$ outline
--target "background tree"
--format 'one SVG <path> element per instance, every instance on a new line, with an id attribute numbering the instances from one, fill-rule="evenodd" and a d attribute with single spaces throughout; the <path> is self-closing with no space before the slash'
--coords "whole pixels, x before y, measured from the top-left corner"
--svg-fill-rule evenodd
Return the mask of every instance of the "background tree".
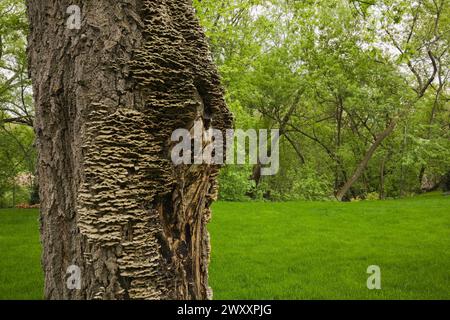
<path id="1" fill-rule="evenodd" d="M 25 4 L 18 0 L 4 0 L 0 5 L 0 160 L 0 206 L 14 206 L 20 202 L 28 202 L 32 191 L 32 180 L 27 187 L 21 186 L 16 181 L 19 175 L 30 175 L 35 173 L 35 150 L 33 144 L 34 137 L 32 132 L 33 120 L 33 107 L 31 95 L 31 85 L 27 75 L 26 52 L 26 34 L 27 26 L 25 12 Z"/>
<path id="2" fill-rule="evenodd" d="M 348 1 L 236 1 L 217 3 L 213 1 L 199 1 L 195 3 L 214 50 L 215 57 L 227 87 L 227 100 L 237 118 L 236 124 L 242 127 L 281 128 L 288 124 L 282 139 L 281 168 L 277 177 L 266 177 L 250 195 L 264 195 L 270 199 L 327 198 L 349 199 L 372 197 L 394 197 L 421 190 L 420 166 L 430 168 L 429 177 L 435 187 L 448 167 L 447 140 L 448 101 L 446 80 L 448 47 L 445 32 L 448 28 L 448 7 L 444 1 L 421 1 L 410 5 L 410 1 L 376 1 L 370 2 Z M 248 177 L 252 175 L 252 168 L 226 168 L 221 178 L 223 199 L 241 199 L 229 185 L 246 186 L 244 194 L 255 187 L 255 183 L 248 183 Z M 430 118 L 440 119 L 434 127 L 436 135 L 427 140 Z M 438 71 L 434 77 L 434 68 L 427 47 L 442 61 L 435 60 Z M 408 64 L 420 73 L 422 88 Z M 410 48 L 413 44 L 419 49 L 398 50 L 395 44 Z M 436 92 L 440 92 L 440 98 L 436 99 Z"/>

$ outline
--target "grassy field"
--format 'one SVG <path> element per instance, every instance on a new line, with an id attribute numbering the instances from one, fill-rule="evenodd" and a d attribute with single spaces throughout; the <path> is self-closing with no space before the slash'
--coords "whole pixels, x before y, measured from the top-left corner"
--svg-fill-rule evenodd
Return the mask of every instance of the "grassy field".
<path id="1" fill-rule="evenodd" d="M 39 240 L 39 229 L 38 214 L 37 210 L 0 210 L 0 299 L 41 299 L 43 290 L 43 275 L 40 264 L 40 256 L 41 252 Z"/>
<path id="2" fill-rule="evenodd" d="M 266 203 L 215 203 L 213 221 L 209 227 L 212 238 L 212 258 L 210 270 L 210 279 L 216 299 L 450 299 L 450 198 L 435 194 L 413 198 L 380 202 L 372 201 L 349 203 L 312 202 Z M 21 299 L 40 299 L 42 295 L 42 274 L 39 263 L 38 216 L 37 211 L 15 210 L 0 210 L 0 295 L 0 299 L 10 298 Z M 366 286 L 368 265 L 380 265 L 382 276 L 382 289 L 369 291 Z"/>

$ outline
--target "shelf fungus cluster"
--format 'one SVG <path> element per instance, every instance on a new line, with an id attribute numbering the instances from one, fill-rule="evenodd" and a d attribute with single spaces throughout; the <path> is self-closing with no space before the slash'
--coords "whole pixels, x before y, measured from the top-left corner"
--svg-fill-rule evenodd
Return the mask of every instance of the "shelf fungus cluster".
<path id="1" fill-rule="evenodd" d="M 83 272 L 94 275 L 82 281 L 88 299 L 206 299 L 212 296 L 208 285 L 209 237 L 206 227 L 211 215 L 210 206 L 217 193 L 216 180 L 219 168 L 213 164 L 175 166 L 170 160 L 170 136 L 173 131 L 180 128 L 190 129 L 196 121 L 203 121 L 205 126 L 223 130 L 231 127 L 232 118 L 225 104 L 219 78 L 210 56 L 208 45 L 189 0 L 146 0 L 139 14 L 143 23 L 141 47 L 133 49 L 130 60 L 117 59 L 115 68 L 129 71 L 127 81 L 133 82 L 144 103 L 113 108 L 104 103 L 91 103 L 85 111 L 85 122 L 82 134 L 82 178 L 78 187 L 77 206 L 77 224 L 83 244 Z"/>

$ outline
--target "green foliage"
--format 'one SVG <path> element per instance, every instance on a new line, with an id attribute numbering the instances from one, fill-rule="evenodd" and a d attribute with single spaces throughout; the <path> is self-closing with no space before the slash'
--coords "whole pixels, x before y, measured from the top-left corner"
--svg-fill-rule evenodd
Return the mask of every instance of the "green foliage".
<path id="1" fill-rule="evenodd" d="M 36 153 L 33 145 L 34 139 L 34 133 L 31 128 L 33 123 L 33 111 L 30 80 L 27 75 L 26 39 L 27 27 L 25 12 L 25 2 L 18 0 L 5 0 L 0 3 L 0 206 L 12 206 L 21 202 L 28 202 L 29 194 L 28 187 L 21 187 L 17 185 L 16 180 L 17 176 L 22 173 L 34 173 Z"/>
<path id="2" fill-rule="evenodd" d="M 276 177 L 264 177 L 259 185 L 249 179 L 253 167 L 226 167 L 220 177 L 220 198 L 229 200 L 268 199 L 272 200 L 331 199 L 352 175 L 378 136 L 393 122 L 398 122 L 396 128 L 376 149 L 365 168 L 347 194 L 347 198 L 367 199 L 376 194 L 386 197 L 399 197 L 439 185 L 450 170 L 450 133 L 449 82 L 450 5 L 446 0 L 425 0 L 412 3 L 407 0 L 385 0 L 369 1 L 347 0 L 289 1 L 285 0 L 193 0 L 196 11 L 208 37 L 213 56 L 218 66 L 226 91 L 226 100 L 236 118 L 235 128 L 281 129 L 281 171 Z M 18 0 L 3 0 L 0 5 L 0 139 L 0 197 L 11 191 L 13 177 L 22 172 L 34 172 L 35 152 L 32 146 L 33 132 L 19 126 L 32 126 L 34 118 L 30 84 L 26 74 L 26 40 L 27 26 L 24 1 Z"/>
<path id="3" fill-rule="evenodd" d="M 279 128 L 282 132 L 282 149 L 281 170 L 277 177 L 265 177 L 260 186 L 249 193 L 254 197 L 275 200 L 306 199 L 330 199 L 352 174 L 376 138 L 393 121 L 400 121 L 396 129 L 375 151 L 362 175 L 352 187 L 349 196 L 364 199 L 368 195 L 383 192 L 385 197 L 395 197 L 419 191 L 426 177 L 442 177 L 450 168 L 448 88 L 449 44 L 448 30 L 449 26 L 449 5 L 443 1 L 424 1 L 418 6 L 405 0 L 361 1 L 255 1 L 231 0 L 227 1 L 195 1 L 195 5 L 208 36 L 227 91 L 227 102 L 236 116 L 236 128 Z M 239 179 L 228 173 L 240 170 L 225 169 L 229 172 L 221 177 L 221 185 L 228 190 Z M 248 193 L 249 185 L 242 174 L 242 195 Z M 430 87 L 425 85 L 433 73 L 433 60 L 437 69 Z M 384 166 L 382 186 L 380 168 L 383 162 Z M 230 198 L 239 198 L 236 193 Z"/>
<path id="4" fill-rule="evenodd" d="M 380 196 L 378 192 L 372 192 L 366 195 L 366 200 L 370 200 L 368 201 L 375 200 L 379 200 Z"/>
<path id="5" fill-rule="evenodd" d="M 0 127 L 0 207 L 9 207 L 21 203 L 28 202 L 30 194 L 30 186 L 19 186 L 16 180 L 19 174 L 33 173 L 35 169 L 35 160 L 36 156 L 34 146 L 34 134 L 32 129 L 28 127 L 12 124 L 5 127 Z"/>
<path id="6" fill-rule="evenodd" d="M 15 205 L 22 204 L 28 204 L 30 201 L 30 188 L 27 187 L 11 186 L 7 189 L 9 191 L 4 192 L 0 198 L 0 208 L 6 208 L 11 207 Z"/>
<path id="7" fill-rule="evenodd" d="M 247 194 L 251 191 L 254 186 L 254 184 L 249 178 L 251 174 L 251 168 L 244 166 L 231 166 L 223 169 L 221 172 L 219 179 L 220 186 L 219 197 L 220 200 L 231 201 L 244 201 L 248 200 Z"/>
<path id="8" fill-rule="evenodd" d="M 289 145 L 283 142 L 280 151 L 281 157 L 280 170 L 277 175 L 265 178 L 260 188 L 262 193 L 266 199 L 277 201 L 308 200 L 330 200 L 330 196 L 333 191 L 333 187 L 331 183 L 330 173 L 323 171 L 312 163 L 295 166 L 291 164 L 298 162 L 298 155 L 291 151 Z"/>

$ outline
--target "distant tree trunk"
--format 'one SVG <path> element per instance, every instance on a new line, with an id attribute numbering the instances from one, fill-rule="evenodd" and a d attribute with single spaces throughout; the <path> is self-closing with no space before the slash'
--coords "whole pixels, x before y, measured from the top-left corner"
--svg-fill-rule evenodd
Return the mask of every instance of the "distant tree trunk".
<path id="1" fill-rule="evenodd" d="M 417 192 L 420 193 L 426 191 L 422 187 L 424 180 L 425 173 L 426 169 L 426 166 L 424 165 L 422 165 L 420 170 L 419 172 L 418 185 Z"/>
<path id="2" fill-rule="evenodd" d="M 16 176 L 14 176 L 13 180 L 13 184 L 12 201 L 12 208 L 15 208 L 16 204 L 16 180 L 15 182 Z"/>
<path id="3" fill-rule="evenodd" d="M 339 190 L 339 189 L 343 184 L 345 180 L 347 180 L 346 174 L 343 169 L 339 170 L 341 166 L 342 160 L 339 151 L 341 147 L 342 137 L 342 123 L 344 112 L 343 104 L 343 100 L 340 94 L 337 98 L 336 102 L 335 115 L 336 127 L 335 140 L 334 153 L 337 159 L 335 170 L 335 190 Z M 342 170 L 342 175 L 341 173 Z"/>
<path id="4" fill-rule="evenodd" d="M 378 148 L 385 139 L 392 133 L 396 126 L 396 121 L 391 121 L 388 127 L 379 135 L 371 146 L 368 150 L 352 176 L 347 181 L 344 185 L 339 191 L 336 195 L 337 200 L 341 201 L 347 193 L 353 184 L 359 179 L 361 175 L 364 171 L 373 155 Z"/>
<path id="5" fill-rule="evenodd" d="M 439 106 L 439 99 L 442 92 L 444 88 L 444 83 L 442 80 L 441 76 L 439 74 L 439 85 L 436 91 L 435 97 L 430 115 L 428 123 L 429 126 L 427 130 L 426 139 L 430 139 L 432 135 L 432 126 L 435 120 L 436 114 L 438 110 Z M 422 165 L 420 170 L 419 173 L 419 186 L 418 191 L 421 192 L 426 190 L 422 190 L 422 186 L 426 170 L 427 169 L 425 165 Z"/>
<path id="6" fill-rule="evenodd" d="M 211 59 L 207 42 L 196 18 L 190 0 L 73 1 L 27 0 L 30 27 L 28 55 L 36 107 L 35 127 L 39 157 L 38 164 L 41 207 L 41 238 L 43 246 L 42 262 L 45 274 L 45 299 L 206 299 L 212 296 L 208 285 L 209 237 L 206 227 L 211 215 L 210 206 L 217 193 L 216 180 L 219 166 L 173 166 L 170 160 L 170 134 L 177 128 L 191 128 L 194 121 L 212 117 L 212 127 L 223 130 L 231 126 L 231 116 L 225 105 L 218 75 Z M 78 4 L 81 10 L 81 29 L 69 29 L 66 25 L 68 6 Z M 81 269 L 81 290 L 69 290 L 67 268 L 73 264 Z"/>
<path id="7" fill-rule="evenodd" d="M 447 174 L 442 177 L 441 182 L 441 186 L 443 191 L 447 193 L 450 192 L 450 170 Z"/>
<path id="8" fill-rule="evenodd" d="M 385 155 L 382 159 L 380 166 L 380 176 L 379 195 L 379 200 L 384 200 L 385 198 L 385 171 L 386 157 Z"/>

